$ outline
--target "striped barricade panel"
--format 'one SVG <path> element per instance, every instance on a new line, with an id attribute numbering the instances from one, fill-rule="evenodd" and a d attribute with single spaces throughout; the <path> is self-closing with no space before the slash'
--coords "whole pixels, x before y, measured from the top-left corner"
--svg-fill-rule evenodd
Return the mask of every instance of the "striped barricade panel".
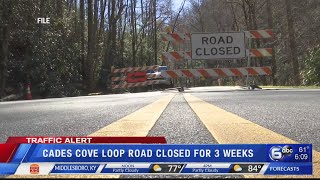
<path id="1" fill-rule="evenodd" d="M 125 81 L 126 80 L 126 76 L 121 76 L 123 77 L 112 77 L 112 80 L 113 82 L 118 81 Z"/>
<path id="2" fill-rule="evenodd" d="M 269 38 L 273 37 L 273 31 L 269 29 L 270 30 L 253 30 L 249 31 L 250 35 L 250 38 L 256 39 Z"/>
<path id="3" fill-rule="evenodd" d="M 178 61 L 191 60 L 191 52 L 189 51 L 175 51 L 171 52 L 163 52 L 161 58 L 165 61 Z"/>
<path id="4" fill-rule="evenodd" d="M 157 65 L 153 66 L 149 66 L 141 67 L 136 67 L 124 68 L 116 69 L 112 68 L 112 73 L 124 73 L 129 72 L 140 71 L 155 70 L 159 68 L 159 66 Z"/>
<path id="5" fill-rule="evenodd" d="M 190 41 L 191 37 L 190 33 L 161 33 L 161 37 L 163 41 L 178 42 Z"/>
<path id="6" fill-rule="evenodd" d="M 115 75 L 117 74 L 120 76 L 116 77 L 113 77 L 111 78 L 112 82 L 112 89 L 124 89 L 133 87 L 137 87 L 150 85 L 155 84 L 159 84 L 159 81 L 155 81 L 149 80 L 143 82 L 129 83 L 127 81 L 127 74 L 131 72 L 144 72 L 150 70 L 156 70 L 160 67 L 157 65 L 153 65 L 155 66 L 136 67 L 122 68 L 115 69 L 113 66 L 111 69 L 111 73 Z M 151 74 L 146 76 L 149 78 L 155 78 L 155 75 L 153 74 Z"/>
<path id="7" fill-rule="evenodd" d="M 271 48 L 261 48 L 257 49 L 250 49 L 250 57 L 268 57 L 272 56 L 272 53 L 273 49 Z"/>
<path id="8" fill-rule="evenodd" d="M 240 77 L 248 75 L 270 75 L 272 74 L 271 67 L 267 66 L 268 67 L 253 67 L 233 68 L 222 68 L 202 69 L 188 69 L 174 70 L 164 71 L 160 74 L 165 78 L 172 78 L 174 79 L 182 77 L 193 78 L 203 77 L 207 78 L 212 77 L 229 77 L 236 76 Z"/>
<path id="9" fill-rule="evenodd" d="M 191 39 L 191 34 L 189 33 L 161 33 L 161 37 L 163 41 L 180 42 L 186 41 L 190 41 Z M 251 30 L 246 32 L 249 32 L 249 37 L 255 39 L 257 39 L 270 38 L 274 36 L 273 31 L 270 29 L 266 29 L 268 30 Z"/>
<path id="10" fill-rule="evenodd" d="M 120 84 L 114 85 L 112 85 L 112 89 L 123 89 L 135 87 L 141 87 L 151 85 L 158 84 L 161 82 L 158 80 L 147 80 L 149 81 L 134 83 L 130 83 L 124 82 Z"/>
<path id="11" fill-rule="evenodd" d="M 178 62 L 186 60 L 192 60 L 191 56 L 191 52 L 189 51 L 174 51 L 172 52 L 163 52 L 161 57 L 162 57 L 163 60 L 167 62 L 177 61 Z M 257 49 L 250 49 L 250 56 L 253 57 L 268 57 L 272 56 L 272 53 L 273 49 L 271 48 L 259 48 Z"/>

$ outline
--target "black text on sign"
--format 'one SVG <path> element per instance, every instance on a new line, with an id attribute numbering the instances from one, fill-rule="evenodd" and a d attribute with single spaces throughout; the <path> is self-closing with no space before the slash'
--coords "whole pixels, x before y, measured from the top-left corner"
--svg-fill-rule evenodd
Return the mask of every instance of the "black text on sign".
<path id="1" fill-rule="evenodd" d="M 204 34 L 196 33 L 191 35 L 192 55 L 192 59 L 198 59 L 196 60 L 206 59 L 211 59 L 213 60 L 218 59 L 238 59 L 246 57 L 245 38 L 245 33 L 224 33 Z"/>

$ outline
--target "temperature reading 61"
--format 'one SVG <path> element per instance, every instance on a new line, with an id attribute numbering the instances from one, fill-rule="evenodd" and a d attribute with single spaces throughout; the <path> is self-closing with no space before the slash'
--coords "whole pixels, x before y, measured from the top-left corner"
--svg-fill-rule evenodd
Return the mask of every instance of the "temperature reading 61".
<path id="1" fill-rule="evenodd" d="M 308 147 L 310 146 L 305 146 L 307 147 L 299 147 L 299 151 L 300 153 L 304 153 L 308 152 L 310 148 Z"/>

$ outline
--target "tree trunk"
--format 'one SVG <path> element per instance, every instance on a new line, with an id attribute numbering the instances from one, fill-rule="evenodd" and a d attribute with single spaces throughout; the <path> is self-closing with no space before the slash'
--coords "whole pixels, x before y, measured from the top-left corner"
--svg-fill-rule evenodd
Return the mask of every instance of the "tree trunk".
<path id="1" fill-rule="evenodd" d="M 142 34 L 140 38 L 141 38 L 140 41 L 140 42 L 144 40 L 142 39 L 145 39 L 145 28 L 144 24 L 146 23 L 145 20 L 144 15 L 144 11 L 143 0 L 140 1 L 141 9 L 141 21 L 143 26 L 142 29 Z M 145 64 L 144 53 L 144 42 L 142 42 L 141 45 L 140 51 L 140 55 L 139 60 L 140 58 L 143 63 L 144 64 Z"/>
<path id="2" fill-rule="evenodd" d="M 81 71 L 82 77 L 83 82 L 82 83 L 85 88 L 86 88 L 86 79 L 87 79 L 85 71 L 86 67 L 85 66 L 85 34 L 84 35 L 85 28 L 85 24 L 84 19 L 85 15 L 84 8 L 84 0 L 80 0 L 80 42 L 81 46 L 80 55 Z"/>
<path id="3" fill-rule="evenodd" d="M 92 75 L 93 70 L 92 67 L 94 46 L 94 35 L 93 30 L 94 32 L 93 21 L 93 13 L 92 0 L 88 0 L 88 51 L 86 63 L 86 74 L 87 80 L 86 78 L 87 87 L 87 91 L 90 92 L 92 91 L 93 87 L 93 73 Z"/>
<path id="4" fill-rule="evenodd" d="M 252 1 L 252 16 L 253 26 L 254 30 L 259 30 L 257 22 L 257 13 L 256 11 L 257 1 Z M 256 63 L 258 60 L 259 67 L 264 66 L 264 64 L 265 58 L 263 57 L 259 58 L 256 58 Z M 267 82 L 266 76 L 260 76 L 261 84 L 266 86 Z M 261 46 L 260 39 L 256 39 L 256 44 L 255 48 L 260 48 Z M 264 3 L 263 1 L 262 3 Z"/>
<path id="5" fill-rule="evenodd" d="M 131 43 L 132 55 L 132 66 L 135 67 L 136 67 L 136 28 L 135 24 L 136 18 L 135 10 L 136 6 L 136 0 L 131 0 L 131 31 L 132 39 Z"/>
<path id="6" fill-rule="evenodd" d="M 124 50 L 125 44 L 124 42 L 125 38 L 125 34 L 127 25 L 126 21 L 127 22 L 128 11 L 128 7 L 126 6 L 124 18 L 123 22 L 124 21 L 121 34 L 120 43 L 120 47 L 119 52 L 120 50 L 119 58 L 120 56 L 121 64 L 120 62 L 121 67 L 124 67 L 125 66 L 124 59 Z M 126 4 L 128 4 L 129 0 L 126 0 Z"/>
<path id="7" fill-rule="evenodd" d="M 79 37 L 78 35 L 79 33 L 79 31 L 78 28 L 79 30 L 78 25 L 78 20 L 77 16 L 78 18 L 77 14 L 78 12 L 77 3 L 78 5 L 77 0 L 74 0 L 74 8 L 75 12 L 74 23 L 74 32 L 77 38 Z"/>
<path id="8" fill-rule="evenodd" d="M 110 25 L 110 30 L 109 28 L 110 34 L 110 49 L 109 70 L 113 64 L 114 65 L 115 62 L 117 62 L 116 57 L 116 53 L 117 49 L 116 44 L 117 46 L 116 42 L 117 38 L 116 39 L 117 32 L 117 28 L 116 11 L 116 0 L 112 0 L 111 9 Z"/>
<path id="9" fill-rule="evenodd" d="M 289 40 L 290 58 L 291 58 L 293 70 L 293 77 L 294 85 L 298 86 L 299 84 L 300 86 L 299 69 L 299 65 L 297 57 L 297 51 L 296 46 L 295 33 L 292 11 L 291 3 L 293 3 L 293 1 L 285 0 L 287 17 L 288 26 Z"/>
<path id="10" fill-rule="evenodd" d="M 93 80 L 94 80 L 96 68 L 96 63 L 98 56 L 98 42 L 97 44 L 98 38 L 98 26 L 99 28 L 98 21 L 98 0 L 95 0 L 94 3 L 94 9 L 93 26 L 93 36 L 92 34 L 93 42 L 93 51 L 92 68 L 92 74 Z"/>
<path id="11" fill-rule="evenodd" d="M 272 72 L 271 76 L 272 80 L 272 85 L 275 86 L 277 85 L 277 80 L 276 76 L 277 70 L 277 66 L 276 62 L 274 45 L 275 37 L 272 38 L 272 43 L 271 48 L 273 49 L 271 65 L 272 67 Z M 269 29 L 272 29 L 273 31 L 273 14 L 272 9 L 271 0 L 267 0 L 267 7 L 268 21 L 268 25 Z"/>
<path id="12" fill-rule="evenodd" d="M 45 0 L 41 0 L 40 3 L 40 8 L 39 6 L 40 12 L 39 13 L 39 17 L 45 17 L 44 10 L 45 5 L 44 7 Z M 39 26 L 39 33 L 38 40 L 40 40 L 42 36 L 43 32 L 43 28 L 42 27 L 44 26 L 40 25 Z"/>
<path id="13" fill-rule="evenodd" d="M 0 58 L 0 97 L 6 96 L 5 95 L 5 90 L 8 73 L 7 75 L 7 67 L 9 52 L 8 47 L 9 31 L 10 33 L 9 26 L 9 19 L 11 8 L 11 3 L 12 1 L 7 2 L 4 0 L 2 1 L 3 5 L 3 10 L 2 19 L 3 23 L 2 28 L 2 32 L 1 34 L 2 38 Z"/>
<path id="14" fill-rule="evenodd" d="M 1 76 L 0 79 L 1 84 L 0 91 L 0 97 L 6 96 L 5 95 L 5 91 L 7 75 L 7 71 L 8 53 L 8 43 L 9 29 L 7 24 L 3 26 L 2 35 L 3 40 L 2 41 L 2 55 L 1 57 L 2 61 L 0 65 Z"/>
<path id="15" fill-rule="evenodd" d="M 63 0 L 56 0 L 57 6 L 57 15 L 59 18 L 63 18 Z"/>
<path id="16" fill-rule="evenodd" d="M 154 33 L 153 29 L 154 23 L 150 23 L 148 27 L 148 44 L 147 42 L 148 47 L 152 47 L 153 45 L 153 31 Z M 152 22 L 153 17 L 152 13 L 153 11 L 152 4 L 153 4 L 151 0 L 150 0 L 148 6 L 148 8 L 146 8 L 146 13 L 148 14 L 148 18 L 147 18 L 149 22 Z M 151 65 L 153 64 L 153 52 L 151 51 L 149 51 L 148 56 L 148 64 Z"/>
<path id="17" fill-rule="evenodd" d="M 61 31 L 62 33 L 63 31 L 63 19 L 64 9 L 63 4 L 64 0 L 58 0 L 56 1 L 57 5 L 57 16 L 59 20 L 58 21 L 57 29 Z"/>
<path id="18" fill-rule="evenodd" d="M 157 59 L 157 48 L 158 50 L 157 45 L 157 20 L 156 22 L 157 13 L 156 4 L 157 6 L 156 0 L 153 0 L 154 4 L 153 3 L 154 13 L 154 65 L 157 65 L 158 64 Z"/>
<path id="19" fill-rule="evenodd" d="M 98 38 L 99 40 L 102 34 L 103 31 L 104 33 L 104 26 L 105 16 L 101 16 L 100 23 L 99 31 L 98 36 Z M 105 14 L 106 4 L 107 0 L 101 0 L 100 3 L 100 8 L 101 14 Z"/>
<path id="20" fill-rule="evenodd" d="M 105 50 L 105 54 L 103 64 L 101 71 L 102 70 L 100 77 L 101 81 L 101 85 L 103 89 L 107 89 L 105 88 L 109 83 L 110 85 L 111 77 L 111 67 L 114 66 L 114 62 L 116 62 L 115 57 L 116 59 L 115 54 L 117 50 L 116 47 L 116 33 L 117 28 L 115 12 L 116 12 L 116 1 L 114 0 L 109 0 L 108 3 L 108 28 L 106 44 Z"/>

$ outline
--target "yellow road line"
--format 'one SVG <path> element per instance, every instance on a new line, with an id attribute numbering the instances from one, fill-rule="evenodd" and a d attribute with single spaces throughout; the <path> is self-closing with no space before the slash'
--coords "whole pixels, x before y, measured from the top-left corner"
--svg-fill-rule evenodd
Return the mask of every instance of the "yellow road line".
<path id="1" fill-rule="evenodd" d="M 130 114 L 115 122 L 114 122 L 107 126 L 89 135 L 90 136 L 147 136 L 149 132 L 163 112 L 169 103 L 176 94 L 170 94 Z M 121 175 L 48 175 L 12 175 L 7 178 L 119 178 Z"/>
<path id="2" fill-rule="evenodd" d="M 297 144 L 297 142 L 254 123 L 222 109 L 204 101 L 196 97 L 189 94 L 184 94 L 184 97 L 190 106 L 213 136 L 219 144 L 266 144 L 270 143 Z M 313 176 L 274 176 L 252 175 L 245 175 L 245 177 L 264 178 L 270 177 L 273 178 L 279 177 L 294 178 L 304 178 L 302 177 L 312 178 L 310 177 L 319 178 L 320 176 L 320 153 L 314 150 L 313 151 Z"/>
<path id="3" fill-rule="evenodd" d="M 92 136 L 147 136 L 149 132 L 163 112 L 171 100 L 175 95 L 176 94 L 171 94 L 154 102 L 125 117 L 99 130 L 89 135 Z"/>

